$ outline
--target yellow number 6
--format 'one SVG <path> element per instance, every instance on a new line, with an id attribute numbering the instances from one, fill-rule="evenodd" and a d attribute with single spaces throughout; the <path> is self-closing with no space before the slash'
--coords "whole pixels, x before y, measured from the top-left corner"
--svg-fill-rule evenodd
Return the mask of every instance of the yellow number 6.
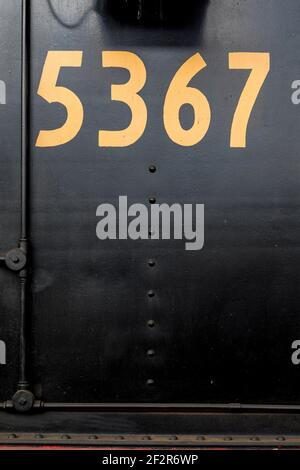
<path id="1" fill-rule="evenodd" d="M 200 142 L 204 137 L 209 129 L 211 118 L 211 111 L 209 103 L 204 94 L 197 89 L 187 85 L 196 74 L 206 67 L 206 63 L 198 52 L 185 62 L 176 73 L 171 83 L 166 96 L 164 107 L 164 123 L 166 131 L 171 140 L 175 143 L 182 146 L 192 146 Z M 193 107 L 194 113 L 194 125 L 189 129 L 184 129 L 180 122 L 180 109 L 184 104 L 189 104 Z"/>

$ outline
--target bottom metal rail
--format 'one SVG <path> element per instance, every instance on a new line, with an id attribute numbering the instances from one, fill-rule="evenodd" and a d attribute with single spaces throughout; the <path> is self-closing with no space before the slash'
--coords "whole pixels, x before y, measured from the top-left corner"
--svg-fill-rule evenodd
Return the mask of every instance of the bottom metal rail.
<path id="1" fill-rule="evenodd" d="M 214 404 L 181 404 L 173 403 L 169 404 L 163 403 L 60 403 L 44 402 L 36 399 L 31 409 L 37 410 L 66 411 L 105 411 L 109 412 L 113 411 L 120 412 L 172 412 L 181 413 L 194 412 L 198 413 L 209 412 L 226 412 L 230 413 L 244 411 L 242 412 L 277 413 L 300 413 L 300 405 L 274 404 L 244 404 L 236 403 Z M 0 409 L 9 410 L 15 409 L 14 403 L 10 401 L 0 403 Z"/>
<path id="2" fill-rule="evenodd" d="M 97 447 L 140 447 L 147 448 L 160 447 L 169 448 L 180 447 L 187 448 L 192 447 L 205 448 L 241 447 L 265 447 L 269 448 L 290 447 L 300 447 L 300 436 L 252 435 L 173 435 L 166 434 L 162 435 L 149 434 L 143 435 L 133 434 L 117 435 L 95 434 L 90 435 L 86 434 L 22 434 L 12 433 L 10 434 L 0 434 L 0 446 L 35 446 L 40 445 L 44 446 Z"/>

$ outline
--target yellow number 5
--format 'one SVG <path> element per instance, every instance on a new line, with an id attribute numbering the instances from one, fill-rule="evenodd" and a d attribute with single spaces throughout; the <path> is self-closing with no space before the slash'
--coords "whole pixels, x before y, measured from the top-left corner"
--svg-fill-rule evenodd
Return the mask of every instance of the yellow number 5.
<path id="1" fill-rule="evenodd" d="M 111 88 L 111 100 L 118 101 L 126 103 L 131 110 L 132 116 L 131 124 L 125 129 L 118 131 L 99 130 L 99 146 L 106 147 L 125 147 L 134 144 L 143 134 L 145 130 L 147 122 L 147 108 L 145 102 L 138 94 L 145 85 L 147 75 L 144 63 L 136 54 L 125 51 L 104 51 L 102 54 L 103 67 L 115 67 L 127 69 L 130 73 L 130 79 L 127 83 L 119 85 L 114 84 Z"/>
<path id="2" fill-rule="evenodd" d="M 236 52 L 232 53 L 229 53 L 229 69 L 250 69 L 252 70 L 242 94 L 235 112 L 231 130 L 230 148 L 246 148 L 246 140 L 247 128 L 251 113 L 257 99 L 259 93 L 263 85 L 270 70 L 270 53 L 257 53 Z"/>
<path id="3" fill-rule="evenodd" d="M 82 104 L 79 98 L 70 90 L 56 85 L 61 67 L 81 67 L 83 53 L 80 51 L 49 51 L 45 62 L 39 88 L 37 93 L 49 103 L 59 103 L 66 107 L 67 113 L 67 120 L 63 126 L 54 130 L 41 130 L 38 136 L 36 143 L 36 147 L 53 147 L 65 144 L 72 140 L 78 133 L 82 127 L 84 112 Z"/>

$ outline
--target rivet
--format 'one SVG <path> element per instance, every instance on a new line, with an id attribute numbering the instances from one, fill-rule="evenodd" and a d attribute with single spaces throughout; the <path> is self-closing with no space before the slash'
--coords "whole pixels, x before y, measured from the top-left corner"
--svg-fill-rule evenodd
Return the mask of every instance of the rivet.
<path id="1" fill-rule="evenodd" d="M 276 440 L 279 441 L 285 441 L 285 437 L 281 436 L 279 436 L 279 438 L 278 436 Z"/>
<path id="2" fill-rule="evenodd" d="M 154 267 L 156 264 L 155 260 L 151 259 L 149 259 L 148 262 L 148 266 L 150 267 Z"/>
<path id="3" fill-rule="evenodd" d="M 156 198 L 154 197 L 150 197 L 149 200 L 150 204 L 155 204 L 156 202 Z"/>
<path id="4" fill-rule="evenodd" d="M 144 436 L 140 439 L 143 440 L 149 440 L 149 441 L 153 439 L 149 436 Z"/>
<path id="5" fill-rule="evenodd" d="M 94 435 L 92 435 L 87 438 L 90 440 L 97 440 L 98 438 L 98 436 Z"/>
<path id="6" fill-rule="evenodd" d="M 41 434 L 38 434 L 34 436 L 36 440 L 37 439 L 42 439 L 45 437 Z"/>
<path id="7" fill-rule="evenodd" d="M 148 379 L 146 383 L 147 383 L 148 387 L 149 386 L 155 385 L 153 384 L 155 383 L 153 379 Z"/>
<path id="8" fill-rule="evenodd" d="M 149 349 L 147 352 L 148 357 L 154 357 L 155 353 L 154 349 Z"/>
<path id="9" fill-rule="evenodd" d="M 260 441 L 260 438 L 258 437 L 251 437 L 250 440 L 253 441 Z"/>
<path id="10" fill-rule="evenodd" d="M 68 435 L 62 435 L 61 438 L 65 440 L 71 439 L 72 438 Z"/>
<path id="11" fill-rule="evenodd" d="M 156 171 L 156 166 L 154 165 L 150 165 L 149 168 L 150 173 L 155 173 Z"/>
<path id="12" fill-rule="evenodd" d="M 148 297 L 153 298 L 155 296 L 155 292 L 153 290 L 149 290 L 148 293 Z"/>
<path id="13" fill-rule="evenodd" d="M 231 441 L 234 439 L 231 437 L 224 437 L 224 441 Z"/>
<path id="14" fill-rule="evenodd" d="M 149 320 L 147 324 L 149 328 L 153 328 L 155 325 L 155 324 L 154 320 Z"/>
<path id="15" fill-rule="evenodd" d="M 205 441 L 205 437 L 203 436 L 197 436 L 197 438 L 196 439 L 200 441 Z"/>
<path id="16" fill-rule="evenodd" d="M 8 439 L 16 439 L 18 436 L 15 434 L 10 434 L 8 437 Z"/>
<path id="17" fill-rule="evenodd" d="M 176 436 L 171 436 L 167 439 L 174 441 L 174 440 L 178 440 L 178 437 Z"/>

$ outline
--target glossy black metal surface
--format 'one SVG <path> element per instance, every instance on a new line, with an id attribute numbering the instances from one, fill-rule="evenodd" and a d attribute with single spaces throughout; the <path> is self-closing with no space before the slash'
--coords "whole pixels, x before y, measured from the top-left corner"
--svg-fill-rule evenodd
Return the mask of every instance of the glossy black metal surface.
<path id="1" fill-rule="evenodd" d="M 284 7 L 275 0 L 219 1 L 190 2 L 183 11 L 169 2 L 155 2 L 154 10 L 145 1 L 141 14 L 133 1 L 127 11 L 122 1 L 114 3 L 88 0 L 31 0 L 31 156 L 29 168 L 31 175 L 30 207 L 33 265 L 30 347 L 30 379 L 36 397 L 48 403 L 117 403 L 248 404 L 299 405 L 299 368 L 291 363 L 291 343 L 300 336 L 298 235 L 299 227 L 299 109 L 291 104 L 291 84 L 299 73 L 300 61 L 298 51 L 300 6 L 297 0 L 287 0 Z M 103 202 L 117 203 L 119 195 L 127 195 L 130 203 L 137 202 L 204 203 L 206 221 L 205 248 L 198 252 L 186 252 L 181 241 L 98 241 L 95 235 L 97 205 Z M 21 1 L 0 1 L 0 17 L 5 27 L 0 30 L 0 38 L 10 46 L 0 50 L 0 78 L 7 81 L 9 103 L 0 109 L 5 117 L 0 126 L 4 180 L 1 184 L 1 246 L 9 248 L 18 237 L 20 131 L 20 50 Z M 170 81 L 182 63 L 198 50 L 206 60 L 207 68 L 193 79 L 193 85 L 203 91 L 211 103 L 213 120 L 206 138 L 193 148 L 179 147 L 169 140 L 162 123 L 162 108 Z M 128 74 L 122 70 L 100 68 L 102 50 L 127 50 L 140 55 L 147 68 L 147 83 L 141 94 L 148 104 L 148 125 L 143 137 L 131 147 L 115 149 L 97 147 L 98 129 L 119 129 L 128 125 L 130 114 L 126 106 L 110 101 L 110 84 L 126 82 Z M 70 144 L 51 149 L 34 147 L 39 130 L 55 128 L 64 122 L 65 112 L 60 105 L 47 103 L 36 94 L 48 50 L 83 50 L 84 56 L 82 68 L 60 70 L 59 83 L 76 92 L 84 105 L 85 116 L 82 130 Z M 228 70 L 228 53 L 236 51 L 266 51 L 271 53 L 271 72 L 257 101 L 249 124 L 247 149 L 229 149 L 230 125 L 247 73 Z M 1 338 L 7 342 L 8 363 L 0 369 L 0 400 L 10 400 L 16 388 L 18 366 L 17 339 L 20 330 L 17 282 L 12 273 L 0 271 Z M 191 121 L 190 109 L 185 109 L 181 117 L 187 127 Z"/>

